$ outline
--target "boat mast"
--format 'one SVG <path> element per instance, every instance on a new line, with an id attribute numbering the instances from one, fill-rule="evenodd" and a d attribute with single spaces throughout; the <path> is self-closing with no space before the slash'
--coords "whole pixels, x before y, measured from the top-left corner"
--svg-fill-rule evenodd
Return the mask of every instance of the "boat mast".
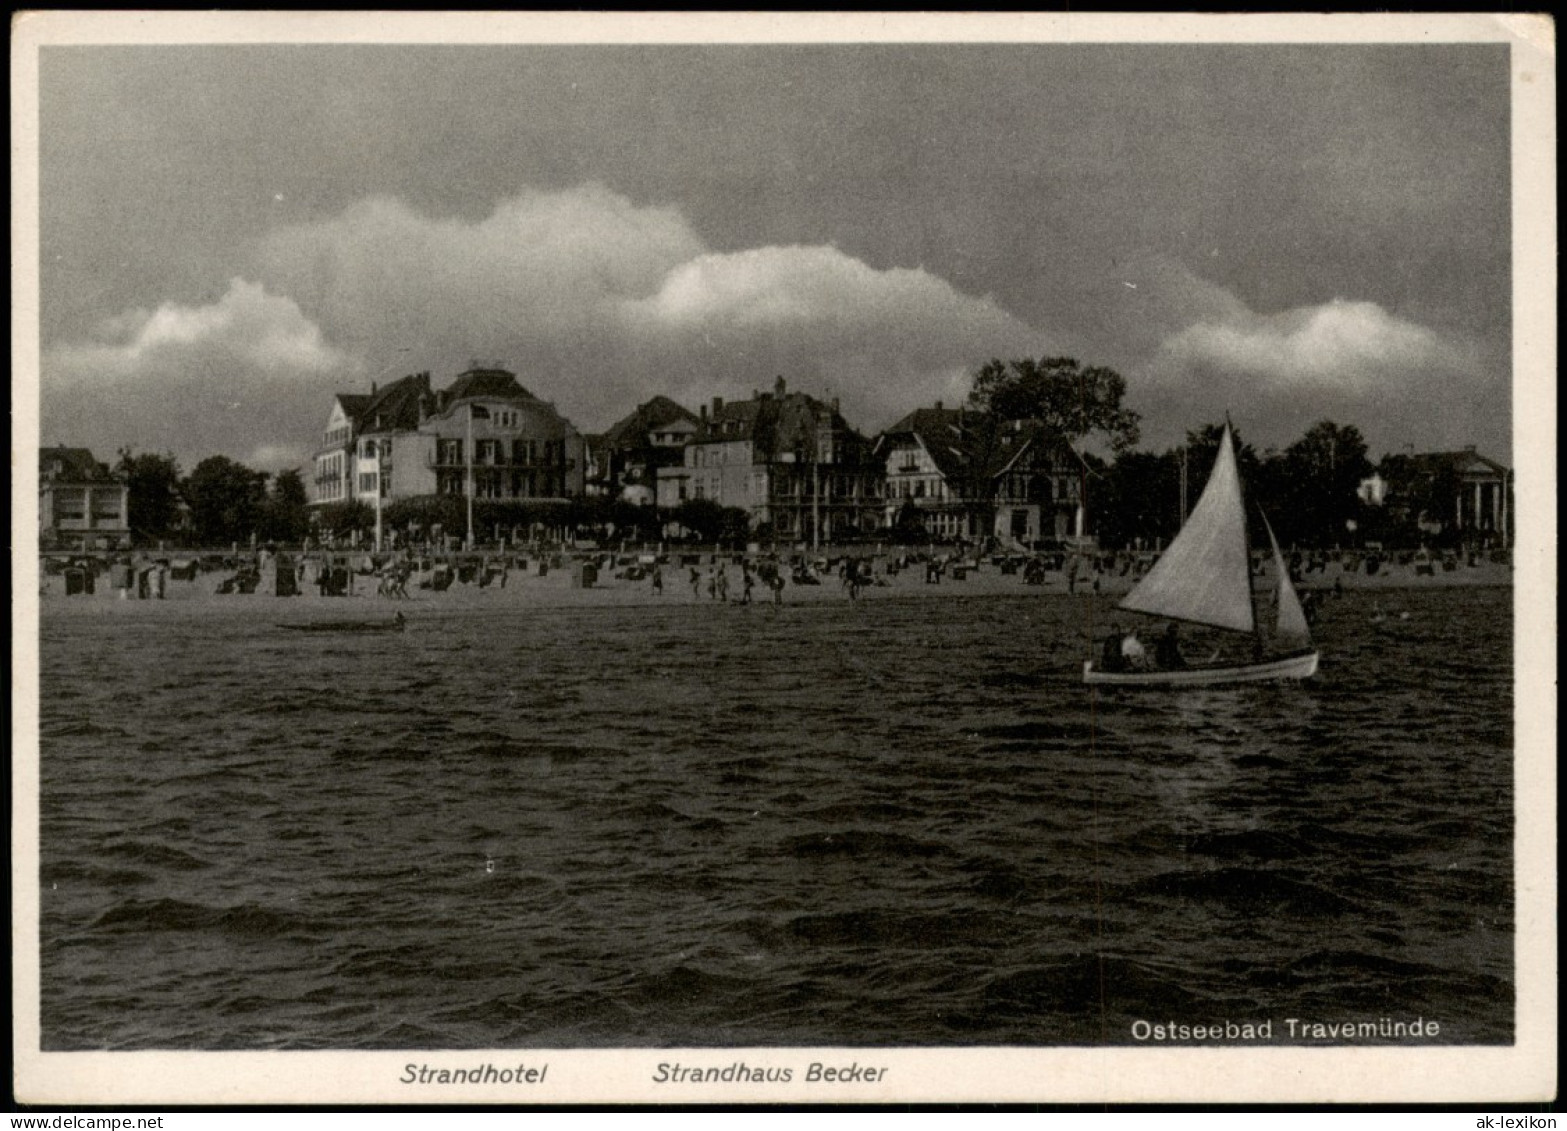
<path id="1" fill-rule="evenodd" d="M 1226 411 L 1226 442 L 1230 444 L 1236 464 L 1236 480 L 1239 486 L 1242 503 L 1242 529 L 1245 548 L 1246 583 L 1248 600 L 1252 611 L 1254 647 L 1256 654 L 1261 655 L 1264 644 L 1261 619 L 1258 612 L 1252 574 L 1253 568 L 1248 509 L 1246 505 L 1247 494 L 1245 477 L 1240 474 L 1239 454 L 1235 450 L 1233 425 Z"/>

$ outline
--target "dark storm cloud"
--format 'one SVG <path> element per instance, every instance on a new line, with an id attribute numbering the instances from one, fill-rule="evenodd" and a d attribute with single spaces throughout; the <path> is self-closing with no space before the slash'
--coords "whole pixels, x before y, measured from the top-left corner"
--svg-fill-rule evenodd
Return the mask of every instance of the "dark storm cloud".
<path id="1" fill-rule="evenodd" d="M 1505 458 L 1509 348 L 1508 77 L 1504 46 L 946 46 L 918 47 L 413 47 L 45 48 L 42 66 L 42 308 L 46 439 L 253 454 L 307 448 L 332 391 L 420 367 L 446 379 L 473 356 L 500 357 L 587 428 L 600 427 L 649 395 L 742 395 L 779 374 L 841 397 L 867 430 L 922 401 L 959 396 L 970 370 L 990 356 L 1065 350 L 1123 369 L 1152 440 L 1184 431 L 1221 389 L 1258 434 L 1279 434 L 1326 413 L 1362 426 L 1383 447 L 1437 446 L 1464 428 Z M 170 412 L 171 396 L 194 388 L 225 404 L 279 398 L 259 415 Z M 92 382 L 113 384 L 119 411 L 81 436 L 75 393 Z"/>

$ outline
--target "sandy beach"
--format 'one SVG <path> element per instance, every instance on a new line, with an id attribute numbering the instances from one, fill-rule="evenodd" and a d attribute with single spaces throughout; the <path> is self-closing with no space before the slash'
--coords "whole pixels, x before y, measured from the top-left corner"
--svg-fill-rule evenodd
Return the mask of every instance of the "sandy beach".
<path id="1" fill-rule="evenodd" d="M 455 582 L 440 593 L 410 582 L 406 599 L 379 595 L 376 576 L 355 575 L 350 596 L 322 596 L 315 585 L 307 582 L 298 596 L 278 597 L 270 580 L 250 595 L 218 592 L 233 570 L 200 572 L 193 581 L 168 580 L 163 599 L 122 598 L 104 573 L 97 577 L 93 593 L 66 595 L 65 577 L 49 573 L 39 579 L 44 616 L 111 615 L 181 609 L 276 621 L 327 619 L 342 615 L 369 616 L 403 611 L 411 619 L 421 611 L 715 604 L 707 585 L 710 556 L 703 554 L 700 585 L 692 587 L 690 566 L 664 566 L 664 592 L 656 594 L 649 580 L 616 579 L 617 570 L 601 570 L 592 587 L 578 586 L 571 563 L 540 576 L 536 565 L 508 571 L 504 585 Z M 1065 570 L 1046 570 L 1041 584 L 1027 584 L 1021 571 L 1008 573 L 989 561 L 967 570 L 961 580 L 950 570 L 936 583 L 927 583 L 923 564 L 917 563 L 889 575 L 885 556 L 875 560 L 875 584 L 860 589 L 859 601 L 934 600 L 999 596 L 1067 597 L 1073 591 Z M 1385 591 L 1510 586 L 1512 567 L 1484 560 L 1473 566 L 1461 561 L 1449 571 L 1438 562 L 1431 573 L 1420 573 L 1414 564 L 1385 563 L 1374 576 L 1333 563 L 1296 581 L 1302 591 L 1335 589 Z M 848 603 L 851 598 L 837 575 L 827 575 L 817 585 L 786 583 L 781 595 L 782 604 Z M 1084 569 L 1076 579 L 1075 593 L 1118 596 L 1128 591 L 1136 579 L 1116 569 L 1097 573 Z M 741 568 L 732 562 L 728 567 L 729 604 L 742 601 Z M 771 604 L 774 596 L 758 578 L 752 596 L 753 604 Z"/>

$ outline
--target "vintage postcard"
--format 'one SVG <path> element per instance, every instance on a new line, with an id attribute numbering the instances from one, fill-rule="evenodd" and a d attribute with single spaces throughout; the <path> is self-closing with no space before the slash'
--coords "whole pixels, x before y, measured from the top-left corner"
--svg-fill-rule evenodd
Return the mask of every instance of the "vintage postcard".
<path id="1" fill-rule="evenodd" d="M 17 1098 L 35 1105 L 1543 1101 L 1556 1094 L 1555 47 L 1549 18 L 1493 15 L 1281 17 L 34 13 L 13 18 L 13 1008 Z"/>

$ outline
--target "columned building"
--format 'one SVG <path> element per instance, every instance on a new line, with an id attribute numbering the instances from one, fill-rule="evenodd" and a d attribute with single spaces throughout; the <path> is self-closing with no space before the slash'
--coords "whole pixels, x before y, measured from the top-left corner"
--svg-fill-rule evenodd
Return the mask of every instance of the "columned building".
<path id="1" fill-rule="evenodd" d="M 1514 534 L 1511 471 L 1507 467 L 1478 453 L 1473 445 L 1457 451 L 1388 456 L 1384 459 L 1376 477 L 1386 481 L 1381 503 L 1361 497 L 1371 505 L 1385 505 L 1424 534 L 1450 536 L 1459 542 L 1474 545 L 1511 546 Z"/>

